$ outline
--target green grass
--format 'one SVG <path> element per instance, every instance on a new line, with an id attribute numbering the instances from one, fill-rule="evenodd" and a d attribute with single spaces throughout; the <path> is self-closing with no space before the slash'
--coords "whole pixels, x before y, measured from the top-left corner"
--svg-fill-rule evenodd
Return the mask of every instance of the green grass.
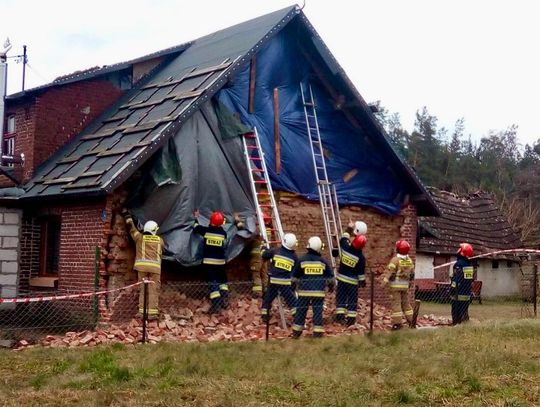
<path id="1" fill-rule="evenodd" d="M 531 316 L 532 305 L 524 303 L 518 300 L 488 299 L 481 304 L 475 301 L 469 306 L 469 314 L 472 321 L 498 321 L 518 319 L 527 316 Z M 432 314 L 439 316 L 443 316 L 451 318 L 451 307 L 450 303 L 439 303 L 422 301 L 420 309 L 419 315 Z"/>
<path id="2" fill-rule="evenodd" d="M 522 320 L 513 322 L 492 322 L 426 331 L 405 330 L 393 333 L 377 333 L 370 337 L 353 336 L 336 338 L 289 340 L 264 343 L 163 344 L 73 349 L 30 349 L 22 352 L 0 351 L 0 405 L 13 406 L 100 406 L 104 405 L 127 406 L 336 406 L 540 406 L 540 321 Z"/>

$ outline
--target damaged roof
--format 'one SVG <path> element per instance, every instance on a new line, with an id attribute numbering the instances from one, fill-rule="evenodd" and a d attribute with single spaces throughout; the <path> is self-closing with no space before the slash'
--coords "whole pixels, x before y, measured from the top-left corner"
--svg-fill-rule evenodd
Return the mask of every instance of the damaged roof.
<path id="1" fill-rule="evenodd" d="M 121 97 L 116 103 L 42 166 L 27 187 L 27 191 L 22 198 L 109 193 L 124 181 L 174 134 L 198 107 L 216 93 L 226 82 L 227 78 L 245 64 L 256 51 L 298 13 L 297 7 L 289 7 L 217 32 L 198 39 L 163 68 Z"/>
<path id="2" fill-rule="evenodd" d="M 455 194 L 429 187 L 429 190 L 441 211 L 441 217 L 419 217 L 420 239 L 417 251 L 441 254 L 455 254 L 460 243 L 466 242 L 472 244 L 475 252 L 479 254 L 486 253 L 496 250 L 502 250 L 522 247 L 522 243 L 495 201 L 491 194 L 484 192 L 478 192 L 464 196 L 459 196 Z"/>
<path id="3" fill-rule="evenodd" d="M 379 143 L 396 165 L 404 170 L 412 191 L 411 199 L 418 205 L 420 213 L 428 215 L 439 215 L 439 209 L 415 173 L 398 154 L 392 146 L 384 130 L 373 115 L 371 110 L 320 38 L 298 6 L 292 6 L 222 30 L 175 48 L 174 52 L 180 53 L 124 94 L 117 102 L 36 171 L 34 178 L 28 183 L 22 199 L 50 197 L 105 194 L 111 192 L 126 180 L 154 153 L 163 145 L 200 106 L 224 86 L 230 77 L 250 62 L 251 57 L 284 27 L 297 16 L 312 34 L 312 39 L 322 59 L 340 85 L 355 101 L 354 114 L 359 116 L 368 128 L 379 137 Z M 72 81 L 86 79 L 100 70 L 90 72 L 61 79 L 60 81 Z M 165 50 L 155 56 L 163 55 L 174 51 Z"/>

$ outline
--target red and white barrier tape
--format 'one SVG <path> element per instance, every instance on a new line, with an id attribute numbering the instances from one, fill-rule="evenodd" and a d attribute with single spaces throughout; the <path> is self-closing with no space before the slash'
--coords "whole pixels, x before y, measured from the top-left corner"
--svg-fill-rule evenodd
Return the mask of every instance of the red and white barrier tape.
<path id="1" fill-rule="evenodd" d="M 0 298 L 0 304 L 11 303 L 22 303 L 43 302 L 48 301 L 69 299 L 78 298 L 88 297 L 106 294 L 119 291 L 128 289 L 139 285 L 145 283 L 142 281 L 130 285 L 115 289 L 92 292 L 54 296 L 42 296 L 22 298 L 14 298 L 4 299 Z M 153 283 L 152 281 L 148 281 L 148 283 Z"/>
<path id="2" fill-rule="evenodd" d="M 536 254 L 540 254 L 540 250 L 532 249 L 505 249 L 507 250 L 503 250 L 495 251 L 479 255 L 471 257 L 470 259 L 475 259 L 502 254 L 509 253 L 523 253 Z M 452 261 L 454 262 L 450 262 L 435 266 L 432 268 L 436 269 L 444 267 L 450 266 L 456 263 L 456 261 Z"/>

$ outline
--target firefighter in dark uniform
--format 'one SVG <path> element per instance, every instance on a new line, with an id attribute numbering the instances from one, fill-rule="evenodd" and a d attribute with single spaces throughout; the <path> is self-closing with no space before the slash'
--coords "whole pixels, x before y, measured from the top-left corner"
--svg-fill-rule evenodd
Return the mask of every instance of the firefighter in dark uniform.
<path id="1" fill-rule="evenodd" d="M 261 311 L 262 320 L 266 322 L 270 319 L 270 311 L 274 300 L 278 294 L 282 296 L 290 309 L 293 316 L 296 311 L 296 297 L 292 285 L 292 273 L 298 262 L 298 258 L 295 252 L 295 248 L 297 243 L 297 239 L 295 235 L 291 233 L 286 233 L 283 238 L 281 247 L 274 250 L 265 248 L 262 252 L 262 259 L 270 262 L 268 273 L 269 279 L 269 283 L 264 296 Z"/>
<path id="2" fill-rule="evenodd" d="M 336 321 L 340 323 L 346 322 L 347 326 L 355 325 L 356 321 L 358 300 L 358 286 L 362 287 L 366 287 L 365 266 L 365 258 L 362 251 L 367 241 L 366 237 L 362 234 L 355 235 L 351 243 L 351 236 L 354 224 L 350 223 L 346 231 L 340 239 L 340 250 L 332 254 L 340 256 L 340 261 L 339 270 L 336 276 L 337 283 L 336 302 Z"/>
<path id="3" fill-rule="evenodd" d="M 323 306 L 326 286 L 327 284 L 332 291 L 335 285 L 333 273 L 331 268 L 327 261 L 321 256 L 322 242 L 318 236 L 314 236 L 309 239 L 307 249 L 307 253 L 299 258 L 298 262 L 293 272 L 293 280 L 297 286 L 297 296 L 298 294 L 297 308 L 293 328 L 293 338 L 299 338 L 304 328 L 305 320 L 309 305 L 312 305 L 313 317 L 313 337 L 322 337 L 324 333 L 323 320 Z"/>
<path id="4" fill-rule="evenodd" d="M 125 210 L 123 212 L 129 232 L 136 245 L 136 254 L 134 268 L 137 271 L 139 283 L 145 279 L 151 282 L 148 286 L 148 315 L 150 319 L 157 318 L 159 313 L 158 301 L 159 297 L 161 266 L 162 253 L 164 245 L 163 239 L 157 235 L 158 225 L 155 221 L 150 220 L 145 223 L 143 229 L 143 233 L 140 233 L 135 226 L 132 217 Z M 139 297 L 139 314 L 142 316 L 144 309 L 144 284 L 141 283 Z"/>
<path id="5" fill-rule="evenodd" d="M 461 243 L 457 255 L 457 260 L 453 267 L 453 273 L 451 278 L 452 298 L 451 313 L 452 311 L 452 324 L 454 325 L 462 323 L 468 319 L 468 309 L 471 298 L 471 291 L 474 274 L 474 269 L 470 259 L 473 255 L 473 247 L 467 243 Z"/>
<path id="6" fill-rule="evenodd" d="M 210 294 L 211 306 L 208 313 L 215 313 L 228 306 L 228 296 L 229 290 L 225 268 L 226 264 L 226 259 L 225 252 L 227 240 L 227 234 L 224 229 L 225 219 L 224 215 L 218 211 L 212 213 L 210 219 L 209 226 L 203 226 L 198 224 L 199 211 L 197 210 L 193 212 L 196 219 L 194 226 L 193 232 L 203 237 L 203 256 L 202 263 L 207 274 L 207 280 Z"/>

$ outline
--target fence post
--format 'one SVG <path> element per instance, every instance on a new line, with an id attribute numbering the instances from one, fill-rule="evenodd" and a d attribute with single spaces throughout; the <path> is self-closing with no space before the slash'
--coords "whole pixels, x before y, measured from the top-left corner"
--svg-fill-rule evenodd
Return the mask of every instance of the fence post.
<path id="1" fill-rule="evenodd" d="M 148 281 L 145 277 L 143 280 L 144 289 L 143 294 L 143 326 L 142 339 L 142 343 L 146 343 L 147 332 L 148 312 Z"/>
<path id="2" fill-rule="evenodd" d="M 532 297 L 533 303 L 534 316 L 536 319 L 537 315 L 537 305 L 538 277 L 538 265 L 535 263 L 533 267 L 533 299 Z"/>
<path id="3" fill-rule="evenodd" d="M 270 324 L 271 312 L 272 306 L 269 306 L 267 312 L 268 312 L 266 321 L 265 332 L 265 341 L 268 341 L 269 339 L 269 330 Z M 270 275 L 268 275 L 268 277 L 266 289 L 267 291 L 270 287 Z M 263 302 L 264 300 L 264 295 L 267 293 L 263 292 Z"/>
<path id="4" fill-rule="evenodd" d="M 370 323 L 369 334 L 373 334 L 374 313 L 374 287 L 375 275 L 373 270 L 371 270 L 370 293 Z"/>
<path id="5" fill-rule="evenodd" d="M 97 292 L 99 289 L 99 280 L 100 258 L 100 247 L 96 245 L 95 250 L 95 264 L 94 287 L 94 292 Z M 97 295 L 94 295 L 93 304 L 93 318 L 94 324 L 97 324 L 99 315 L 99 300 Z"/>

